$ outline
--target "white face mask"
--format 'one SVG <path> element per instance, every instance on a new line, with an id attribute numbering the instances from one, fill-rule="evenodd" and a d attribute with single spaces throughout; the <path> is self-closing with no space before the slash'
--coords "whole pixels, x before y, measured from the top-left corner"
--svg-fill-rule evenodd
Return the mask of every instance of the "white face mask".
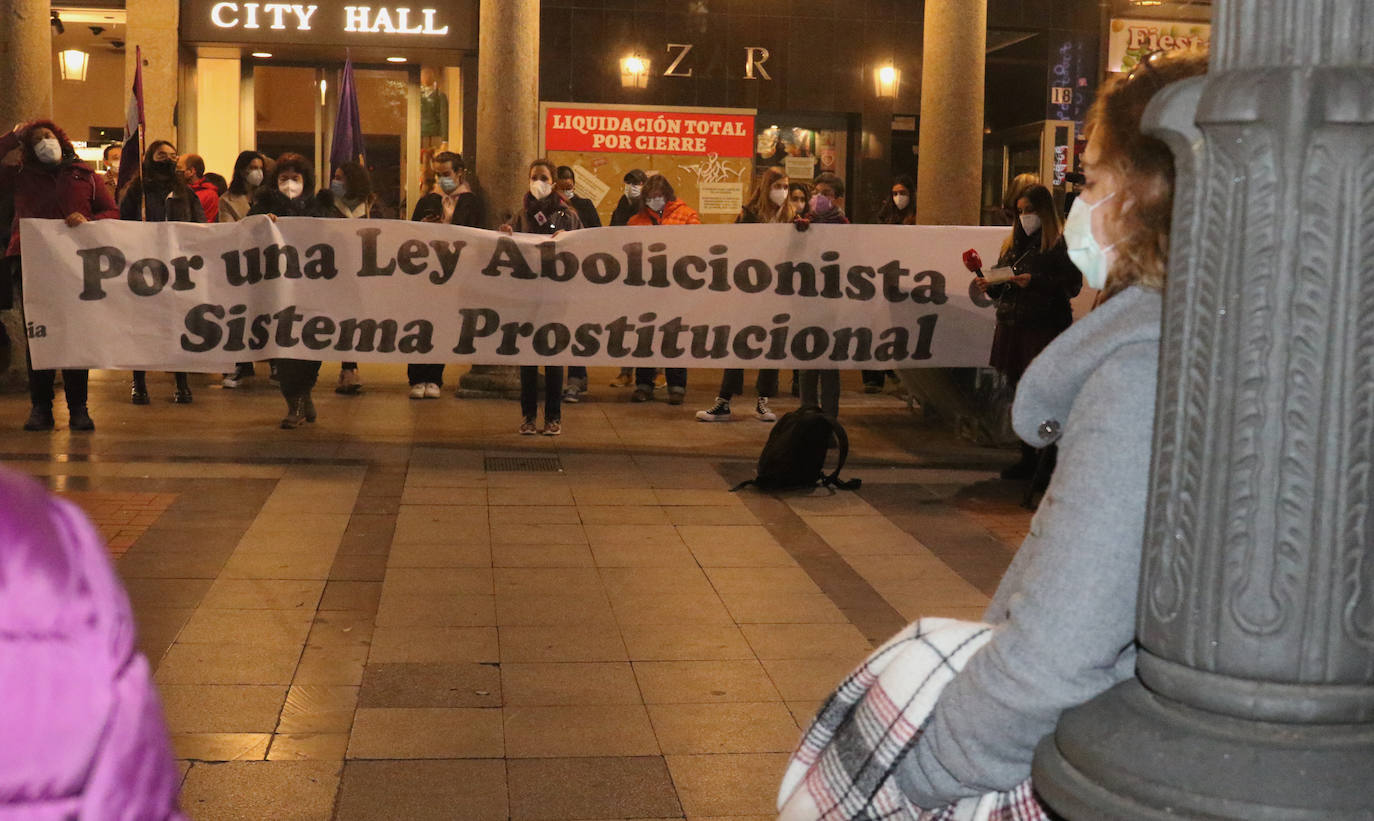
<path id="1" fill-rule="evenodd" d="M 910 197 L 906 194 L 894 194 L 892 197 L 893 205 L 899 210 L 905 210 L 910 202 Z"/>
<path id="2" fill-rule="evenodd" d="M 1101 247 L 1092 231 L 1092 211 L 1115 195 L 1115 192 L 1094 203 L 1088 203 L 1081 197 L 1075 199 L 1065 224 L 1064 235 L 1069 257 L 1082 274 L 1090 287 L 1100 290 L 1106 283 L 1110 267 L 1107 255 L 1115 243 L 1105 248 Z"/>
<path id="3" fill-rule="evenodd" d="M 303 190 L 303 183 L 297 180 L 282 179 L 279 184 L 279 190 L 290 199 L 294 199 L 300 196 Z"/>
<path id="4" fill-rule="evenodd" d="M 61 158 L 61 146 L 57 139 L 49 137 L 38 141 L 33 147 L 34 153 L 40 161 L 46 164 L 56 164 Z"/>
<path id="5" fill-rule="evenodd" d="M 1032 235 L 1041 228 L 1041 218 L 1036 214 L 1021 214 L 1019 218 L 1022 228 L 1027 235 Z"/>
<path id="6" fill-rule="evenodd" d="M 787 201 L 788 195 L 788 189 L 784 188 L 772 188 L 769 193 L 770 201 L 776 206 L 781 207 Z"/>
<path id="7" fill-rule="evenodd" d="M 117 174 L 119 170 L 119 161 L 113 161 L 107 164 L 107 170 L 113 174 Z"/>
<path id="8" fill-rule="evenodd" d="M 624 187 L 624 195 L 631 200 L 639 200 L 642 190 L 642 186 L 638 184 L 626 184 Z"/>
<path id="9" fill-rule="evenodd" d="M 655 212 L 661 213 L 666 205 L 666 198 L 662 196 L 656 196 L 648 199 L 645 204 L 650 209 Z"/>
<path id="10" fill-rule="evenodd" d="M 550 182 L 543 180 L 531 180 L 529 190 L 533 197 L 541 200 L 547 197 L 552 192 L 553 187 Z"/>
<path id="11" fill-rule="evenodd" d="M 252 169 L 247 172 L 245 178 L 248 184 L 252 186 L 257 186 L 262 183 L 263 175 L 263 171 L 260 169 Z"/>

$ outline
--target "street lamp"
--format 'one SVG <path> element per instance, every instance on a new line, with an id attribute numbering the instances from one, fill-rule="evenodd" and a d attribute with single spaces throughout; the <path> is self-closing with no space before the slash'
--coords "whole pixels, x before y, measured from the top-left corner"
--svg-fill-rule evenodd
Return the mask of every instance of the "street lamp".
<path id="1" fill-rule="evenodd" d="M 897 98 L 900 84 L 901 70 L 889 64 L 874 70 L 875 94 L 881 98 Z"/>
<path id="2" fill-rule="evenodd" d="M 648 61 L 636 55 L 625 56 L 620 62 L 621 70 L 621 80 L 623 88 L 646 88 L 648 79 L 649 67 Z"/>
<path id="3" fill-rule="evenodd" d="M 68 49 L 58 53 L 61 79 L 73 81 L 85 81 L 89 60 L 89 53 L 76 49 Z"/>

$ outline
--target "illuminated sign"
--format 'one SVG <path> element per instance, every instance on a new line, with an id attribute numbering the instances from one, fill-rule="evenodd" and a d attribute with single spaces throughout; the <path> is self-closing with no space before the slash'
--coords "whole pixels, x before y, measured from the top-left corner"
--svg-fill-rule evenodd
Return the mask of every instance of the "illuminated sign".
<path id="1" fill-rule="evenodd" d="M 365 4 L 366 0 L 350 4 L 272 2 L 268 0 L 181 0 L 181 36 L 185 42 L 275 44 L 285 38 L 303 44 L 336 45 L 393 45 L 401 40 L 431 43 L 437 47 L 456 49 L 475 49 L 477 44 L 477 0 L 423 0 L 414 6 L 401 3 Z"/>
<path id="2" fill-rule="evenodd" d="M 1107 68 L 1108 72 L 1128 72 L 1134 67 L 1139 59 L 1155 51 L 1184 51 L 1205 52 L 1209 49 L 1211 25 L 1202 22 L 1117 18 L 1110 22 Z"/>

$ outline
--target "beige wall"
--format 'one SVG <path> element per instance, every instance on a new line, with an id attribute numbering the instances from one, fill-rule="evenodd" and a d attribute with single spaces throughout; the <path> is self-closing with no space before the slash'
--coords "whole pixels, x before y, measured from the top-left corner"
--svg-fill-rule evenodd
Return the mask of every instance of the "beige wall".
<path id="1" fill-rule="evenodd" d="M 213 58 L 199 57 L 196 62 L 195 145 L 190 149 L 203 157 L 207 170 L 221 173 L 228 181 L 232 175 L 233 164 L 239 151 L 239 129 L 240 111 L 239 98 L 240 76 L 240 60 L 236 58 Z"/>
<path id="2" fill-rule="evenodd" d="M 136 67 L 136 47 L 141 47 L 144 61 L 143 76 L 145 115 L 149 139 L 178 140 L 173 119 L 179 86 L 178 57 L 178 3 L 174 0 L 136 0 L 127 4 L 127 44 L 123 88 L 131 88 Z M 119 95 L 121 108 L 127 99 L 127 92 Z"/>
<path id="3" fill-rule="evenodd" d="M 53 120 L 66 131 L 72 140 L 88 141 L 90 127 L 114 127 L 120 129 L 116 138 L 122 137 L 128 93 L 124 83 L 124 56 L 107 48 L 96 48 L 89 51 L 90 58 L 85 82 L 62 80 L 56 55 L 57 45 L 55 41 L 52 60 L 53 94 Z"/>

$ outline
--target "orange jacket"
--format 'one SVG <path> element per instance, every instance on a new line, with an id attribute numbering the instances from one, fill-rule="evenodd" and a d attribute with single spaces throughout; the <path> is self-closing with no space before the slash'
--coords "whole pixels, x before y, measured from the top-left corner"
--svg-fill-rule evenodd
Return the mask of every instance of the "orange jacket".
<path id="1" fill-rule="evenodd" d="M 627 224 L 632 226 L 641 225 L 676 225 L 701 224 L 700 218 L 696 211 L 678 199 L 666 203 L 663 213 L 659 215 L 655 213 L 646 206 L 641 208 L 639 212 L 630 217 Z"/>

